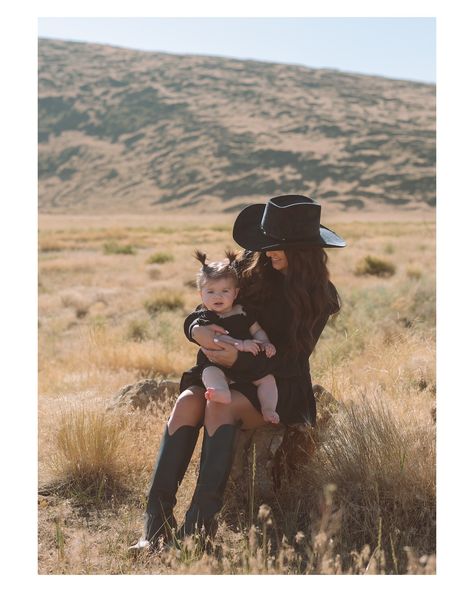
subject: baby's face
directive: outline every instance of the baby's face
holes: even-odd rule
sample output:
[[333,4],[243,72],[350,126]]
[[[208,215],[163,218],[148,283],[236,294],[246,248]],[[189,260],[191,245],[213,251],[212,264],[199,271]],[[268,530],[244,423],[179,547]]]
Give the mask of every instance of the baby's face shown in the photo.
[[201,289],[201,296],[204,306],[209,310],[214,311],[220,314],[230,312],[238,293],[238,289],[232,279],[222,278],[224,279],[207,281]]

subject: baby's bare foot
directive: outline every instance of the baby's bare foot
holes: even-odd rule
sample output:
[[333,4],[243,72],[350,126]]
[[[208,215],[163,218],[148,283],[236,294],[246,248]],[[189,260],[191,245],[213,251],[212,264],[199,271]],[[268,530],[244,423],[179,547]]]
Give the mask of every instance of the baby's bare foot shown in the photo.
[[231,394],[229,389],[217,389],[210,387],[205,391],[205,397],[207,400],[221,403],[228,404],[231,402]]
[[265,421],[271,423],[276,424],[280,422],[279,415],[272,409],[262,409],[262,414]]

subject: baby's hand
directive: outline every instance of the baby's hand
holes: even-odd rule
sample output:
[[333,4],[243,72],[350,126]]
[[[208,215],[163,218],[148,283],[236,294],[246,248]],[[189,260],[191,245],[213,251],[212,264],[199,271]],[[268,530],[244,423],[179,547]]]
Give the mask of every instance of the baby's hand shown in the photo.
[[272,357],[276,354],[276,350],[275,346],[271,343],[270,342],[266,342],[261,344],[262,349],[265,353],[268,358]]
[[238,345],[236,345],[237,349],[240,351],[249,352],[253,354],[253,355],[257,355],[259,353],[260,349],[259,343],[261,343],[257,340],[250,339],[247,339],[243,340],[239,340]]

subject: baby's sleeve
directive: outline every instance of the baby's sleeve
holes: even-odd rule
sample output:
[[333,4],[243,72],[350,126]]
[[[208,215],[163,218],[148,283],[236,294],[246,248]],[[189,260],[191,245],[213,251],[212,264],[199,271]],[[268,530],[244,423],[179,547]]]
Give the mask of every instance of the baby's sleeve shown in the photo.
[[256,310],[251,307],[243,307],[243,310],[245,314],[246,322],[246,323],[249,329],[254,323],[258,321],[257,317]]
[[200,307],[199,307],[186,317],[184,321],[184,332],[187,339],[192,342],[198,344],[192,337],[192,332],[194,327],[208,325],[214,322],[209,319],[205,314],[209,311],[204,310]]

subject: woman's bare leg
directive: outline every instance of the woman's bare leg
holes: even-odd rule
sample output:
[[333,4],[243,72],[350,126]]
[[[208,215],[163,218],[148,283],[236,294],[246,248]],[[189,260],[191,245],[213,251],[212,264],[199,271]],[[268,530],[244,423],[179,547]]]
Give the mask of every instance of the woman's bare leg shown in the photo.
[[231,400],[230,404],[222,404],[211,401],[208,401],[206,406],[204,424],[209,435],[212,436],[218,427],[225,424],[232,424],[241,423],[241,429],[252,429],[266,425],[262,415],[258,412],[246,397],[237,391],[231,389]]
[[196,426],[202,424],[204,417],[206,406],[206,400],[204,397],[204,388],[196,386],[192,386],[180,394],[172,411],[168,423],[168,430],[170,437],[179,428],[185,425],[192,426]]

